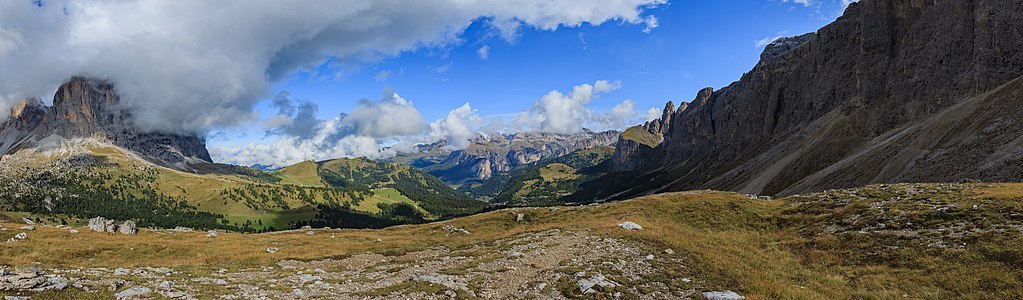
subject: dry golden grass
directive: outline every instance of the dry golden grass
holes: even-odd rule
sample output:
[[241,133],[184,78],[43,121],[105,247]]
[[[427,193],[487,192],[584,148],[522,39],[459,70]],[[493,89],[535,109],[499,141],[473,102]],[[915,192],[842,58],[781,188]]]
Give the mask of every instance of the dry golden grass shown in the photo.
[[[655,195],[622,202],[594,206],[564,207],[551,211],[546,208],[519,209],[514,212],[503,210],[431,224],[400,226],[379,230],[316,230],[316,235],[307,235],[305,230],[272,234],[242,234],[226,233],[217,238],[207,238],[204,233],[164,233],[144,231],[137,236],[111,235],[86,231],[76,234],[52,227],[43,227],[30,233],[27,240],[0,247],[0,265],[29,265],[39,261],[44,267],[111,267],[166,266],[184,270],[201,271],[268,265],[284,259],[310,260],[348,256],[356,253],[373,252],[393,255],[442,245],[451,249],[465,249],[477,244],[549,229],[584,230],[599,235],[637,241],[656,254],[669,247],[679,254],[709,290],[736,290],[751,299],[934,299],[992,297],[1005,299],[1021,294],[1021,267],[992,258],[989,252],[1023,253],[1023,244],[977,244],[976,250],[933,255],[917,249],[908,249],[915,257],[903,264],[892,262],[856,262],[842,256],[841,248],[870,249],[878,240],[842,240],[825,236],[809,239],[796,232],[800,225],[785,224],[781,217],[790,204],[789,199],[765,201],[725,192],[700,191]],[[1012,202],[1022,198],[1023,190],[1010,191],[1016,185],[999,185],[980,189],[969,201],[981,195],[996,195]],[[447,223],[471,231],[471,235],[450,235],[438,228]],[[645,228],[639,231],[626,231],[615,226],[625,221],[636,222]],[[515,223],[513,213],[525,213],[528,222]],[[0,238],[5,239],[19,231],[0,231]],[[269,247],[281,248],[280,252],[269,254],[264,251]],[[17,224],[1,224],[9,229]]]

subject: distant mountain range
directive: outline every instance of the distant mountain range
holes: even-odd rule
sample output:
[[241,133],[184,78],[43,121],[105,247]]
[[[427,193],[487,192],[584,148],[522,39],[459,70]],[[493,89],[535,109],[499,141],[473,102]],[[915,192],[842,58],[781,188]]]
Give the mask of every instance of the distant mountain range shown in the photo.
[[586,129],[576,134],[562,134],[535,132],[524,132],[486,136],[481,135],[476,138],[464,149],[449,151],[445,150],[447,142],[443,141],[437,143],[418,146],[419,153],[403,154],[391,160],[420,168],[452,185],[460,185],[468,183],[480,183],[499,175],[523,168],[533,166],[543,161],[562,156],[580,150],[612,145],[617,139],[619,133],[615,131],[594,132]]

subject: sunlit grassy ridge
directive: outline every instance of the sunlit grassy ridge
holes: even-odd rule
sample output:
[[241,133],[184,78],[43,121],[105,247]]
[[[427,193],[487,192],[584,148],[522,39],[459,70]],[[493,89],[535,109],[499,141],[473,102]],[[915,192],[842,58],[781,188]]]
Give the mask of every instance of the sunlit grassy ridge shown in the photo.
[[[392,219],[399,223],[418,222],[474,213],[486,208],[487,204],[469,198],[455,191],[435,178],[405,165],[380,163],[364,159],[340,159],[316,163],[307,161],[269,173],[249,168],[225,165],[201,165],[202,174],[181,172],[152,165],[119,148],[101,145],[93,145],[86,149],[72,153],[55,155],[29,153],[16,162],[25,163],[24,170],[3,175],[12,180],[26,182],[10,186],[10,196],[30,193],[35,200],[17,198],[6,206],[0,200],[0,211],[25,211],[43,215],[49,214],[49,208],[38,205],[48,196],[72,206],[60,205],[71,217],[63,222],[76,223],[96,215],[112,217],[110,212],[90,203],[102,202],[111,207],[136,207],[120,205],[118,201],[142,204],[157,198],[173,202],[167,209],[170,213],[181,215],[177,210],[211,212],[216,219],[184,224],[185,219],[175,216],[149,225],[172,227],[177,225],[207,228],[212,226],[235,230],[280,230],[313,223],[328,216],[318,213],[330,206],[331,213],[343,213],[343,220],[325,220],[319,223],[347,228],[344,218],[360,219],[358,227],[368,224],[393,224]],[[146,218],[150,216],[133,214],[144,208],[140,207],[116,215],[120,218]],[[67,193],[72,197],[80,197],[82,193],[90,194],[81,202],[55,196]],[[59,164],[61,171],[54,182],[49,168],[56,168]],[[74,203],[90,204],[96,209],[84,210]],[[75,192],[63,191],[75,186]],[[178,219],[183,224],[172,224]],[[396,213],[413,215],[391,215]]]
[[[685,265],[656,265],[666,279],[685,277],[701,281],[701,290],[735,290],[753,299],[951,299],[974,298],[1019,299],[1023,294],[1023,243],[1019,237],[1023,226],[1023,185],[885,185],[760,201],[738,194],[708,191],[659,194],[617,203],[581,207],[518,209],[528,222],[515,223],[513,213],[503,210],[430,224],[392,227],[380,230],[326,230],[311,236],[301,232],[270,234],[224,234],[217,238],[207,238],[202,234],[167,234],[145,231],[135,237],[85,232],[75,235],[48,226],[31,233],[27,241],[0,248],[6,264],[25,265],[40,261],[45,266],[78,267],[170,266],[196,272],[272,264],[281,259],[314,260],[370,252],[392,255],[439,246],[460,249],[526,233],[557,229],[579,231],[634,241],[655,253],[671,248]],[[469,235],[450,235],[439,228],[444,225],[458,226],[473,232]],[[639,231],[624,231],[615,225],[629,220],[645,227]],[[263,251],[271,245],[282,250],[271,255]],[[0,238],[6,238],[16,232],[2,231]],[[324,234],[335,235],[335,239],[323,239]]]

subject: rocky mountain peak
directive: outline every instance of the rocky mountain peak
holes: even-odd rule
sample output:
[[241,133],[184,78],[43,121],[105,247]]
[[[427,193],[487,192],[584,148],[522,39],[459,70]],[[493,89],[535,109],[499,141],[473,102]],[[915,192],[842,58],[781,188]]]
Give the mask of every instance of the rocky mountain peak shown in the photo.
[[782,37],[772,42],[766,46],[760,57],[761,61],[767,61],[787,53],[793,49],[806,43],[817,36],[813,33],[808,33],[802,35],[791,37]]
[[[1023,13],[1017,0],[961,1],[862,0],[848,8],[843,16],[814,33],[776,40],[766,47],[758,65],[733,83],[716,91],[710,88],[699,91],[695,100],[677,111],[661,143],[651,150],[633,141],[620,142],[616,151],[615,170],[632,174],[612,174],[584,189],[590,198],[614,196],[622,198],[648,193],[707,188],[757,194],[787,194],[884,182],[947,182],[969,177],[989,181],[1019,181],[1023,176],[1021,144],[1016,137],[1023,123],[1006,121],[1020,119],[1019,94],[1023,92],[1023,30]],[[638,136],[632,140],[658,140],[654,137]]]
[[120,105],[120,99],[113,84],[104,80],[81,77],[74,77],[60,86],[54,96],[52,106],[46,106],[37,98],[26,99],[12,108],[10,118],[0,125],[0,155],[10,154],[25,149],[35,148],[41,140],[54,136],[63,139],[86,138],[101,140],[133,152],[151,162],[180,170],[189,170],[191,164],[212,162],[203,139],[194,134],[187,134],[152,132],[145,132],[136,127],[131,114]]

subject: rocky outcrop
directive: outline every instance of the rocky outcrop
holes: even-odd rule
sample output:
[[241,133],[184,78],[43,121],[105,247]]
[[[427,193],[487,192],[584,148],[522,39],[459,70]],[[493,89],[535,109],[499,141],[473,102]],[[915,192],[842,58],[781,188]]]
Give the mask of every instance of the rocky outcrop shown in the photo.
[[203,139],[193,134],[184,134],[143,131],[134,125],[134,120],[131,114],[120,105],[120,99],[113,84],[102,80],[74,77],[59,87],[53,99],[53,106],[46,107],[40,99],[26,99],[11,109],[10,118],[0,125],[0,155],[6,155],[24,149],[35,148],[43,140],[56,136],[64,139],[85,138],[101,140],[128,150],[153,163],[180,170],[190,170],[189,165],[212,162]]
[[519,168],[531,166],[544,160],[565,155],[578,150],[611,145],[615,142],[619,133],[615,131],[595,132],[586,130],[577,134],[562,134],[531,132],[523,132],[505,135],[498,135],[487,137],[481,136],[473,140],[467,148],[453,152],[441,163],[423,168],[429,174],[436,176],[449,183],[460,183],[471,180],[486,180],[498,174],[512,171]]
[[121,226],[119,226],[118,230],[121,234],[128,235],[133,235],[137,234],[138,230],[134,222],[130,220],[126,220]]
[[132,220],[127,220],[120,225],[121,226],[116,225],[117,221],[110,219],[106,219],[102,217],[96,217],[89,220],[88,229],[98,232],[114,233],[118,233],[126,235],[135,235],[138,231],[136,224]]
[[[655,150],[663,143],[664,136],[670,128],[671,121],[676,111],[673,102],[669,101],[663,110],[660,118],[646,122],[644,125],[632,127],[623,132],[619,137],[615,146],[615,150],[610,159],[610,169],[614,172],[634,171],[645,158],[657,154]],[[678,110],[680,111],[688,108],[687,104],[683,103]]]
[[717,91],[702,89],[697,98],[672,116],[660,146],[651,154],[633,157],[628,163],[636,166],[585,185],[577,198],[624,198],[656,192],[708,188],[756,194],[788,194],[882,182],[915,181],[957,181],[956,177],[998,181],[1023,181],[1023,143],[1016,138],[1023,127],[1020,123],[1019,82],[1013,81],[1023,75],[1023,17],[1023,8],[1017,0],[959,1],[864,0],[850,5],[841,18],[812,34],[778,40],[765,49],[761,62],[736,82]]
[[116,220],[108,220],[102,217],[96,217],[89,220],[88,228],[94,231],[99,232],[116,233]]
[[4,267],[0,269],[0,291],[22,291],[41,292],[54,290],[58,291],[67,288],[68,284],[68,280],[64,277],[52,275],[47,275],[38,269],[32,268],[11,271]]

